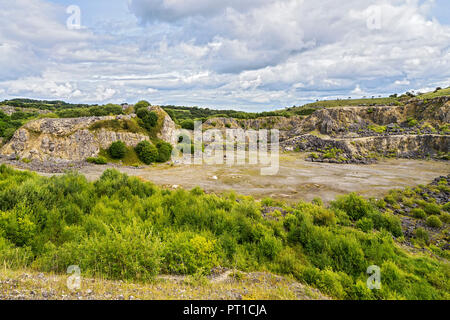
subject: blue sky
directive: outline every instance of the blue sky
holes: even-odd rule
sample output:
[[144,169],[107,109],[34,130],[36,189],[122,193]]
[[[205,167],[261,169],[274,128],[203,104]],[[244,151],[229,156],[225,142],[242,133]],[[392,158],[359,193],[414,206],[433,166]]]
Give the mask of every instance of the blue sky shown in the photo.
[[[0,2],[0,99],[23,97],[93,103],[130,102],[146,99],[153,103],[237,109],[251,111],[273,110],[321,99],[386,95],[410,90],[423,91],[450,85],[450,0],[349,0],[338,3],[334,0],[146,0],[9,0]],[[65,23],[70,15],[65,11],[70,4],[80,7],[82,29],[70,30]]]

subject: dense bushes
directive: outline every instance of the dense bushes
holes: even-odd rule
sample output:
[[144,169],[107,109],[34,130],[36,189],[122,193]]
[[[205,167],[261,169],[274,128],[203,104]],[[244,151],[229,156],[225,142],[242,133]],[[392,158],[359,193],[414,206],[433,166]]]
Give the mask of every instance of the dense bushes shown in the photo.
[[155,146],[148,141],[141,141],[135,148],[135,150],[139,158],[142,162],[146,164],[150,164],[156,162],[157,159],[159,155],[158,150]]
[[4,137],[6,141],[7,140],[10,140],[14,133],[22,124],[22,122],[18,120],[14,120],[9,116],[2,111],[0,111],[0,137]]
[[151,131],[156,125],[158,120],[158,116],[155,112],[147,110],[148,109],[141,108],[136,113],[138,118],[141,119],[142,123],[142,128],[143,126],[146,130]]
[[173,148],[171,144],[163,141],[161,141],[156,144],[156,146],[158,151],[158,155],[156,161],[159,162],[166,162],[170,160],[171,159],[172,151]]
[[439,217],[435,216],[431,216],[427,218],[426,222],[429,227],[435,228],[439,228],[443,225]]
[[107,159],[104,157],[100,156],[98,157],[90,157],[86,159],[87,162],[99,165],[102,165],[107,164]]
[[194,130],[194,121],[190,119],[188,119],[181,122],[181,127],[184,129],[190,130]]
[[[49,178],[26,172],[16,171],[2,165],[0,169],[0,264],[13,268],[32,268],[44,271],[65,272],[69,265],[79,265],[83,275],[116,279],[147,280],[159,273],[194,274],[208,274],[213,266],[236,268],[245,271],[267,270],[282,274],[290,274],[300,281],[305,282],[336,298],[349,299],[449,299],[450,270],[444,262],[423,256],[412,256],[395,245],[391,232],[396,232],[390,216],[380,215],[371,202],[352,195],[339,198],[330,209],[318,203],[300,203],[292,207],[279,204],[287,213],[266,220],[261,214],[262,206],[274,203],[266,199],[263,204],[252,199],[230,193],[220,196],[204,193],[199,187],[189,191],[180,189],[175,191],[167,190],[107,169],[98,181],[89,183],[84,176],[74,173]],[[366,270],[369,265],[379,265],[382,273],[382,289],[370,291],[365,285],[367,278]],[[359,230],[351,225],[357,223]]]
[[69,109],[57,110],[56,113],[60,118],[74,118],[81,117],[98,116],[119,115],[124,113],[121,106],[113,104],[108,104],[103,106],[94,106],[86,108],[79,108]]
[[136,113],[140,109],[145,109],[152,105],[147,101],[143,100],[142,100],[138,102],[134,105],[134,109]]
[[172,145],[166,142],[162,141],[156,142],[156,146],[148,141],[141,141],[135,148],[136,153],[141,161],[146,164],[150,164],[156,162],[166,162],[171,159],[172,149]]
[[112,159],[123,159],[127,151],[127,147],[124,142],[120,141],[115,141],[117,142],[113,142],[108,149],[108,152]]

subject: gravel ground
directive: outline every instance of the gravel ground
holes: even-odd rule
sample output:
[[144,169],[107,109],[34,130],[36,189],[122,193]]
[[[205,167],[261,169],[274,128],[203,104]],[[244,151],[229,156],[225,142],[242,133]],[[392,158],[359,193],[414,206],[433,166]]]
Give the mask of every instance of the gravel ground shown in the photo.
[[80,289],[70,290],[67,285],[69,275],[61,275],[47,274],[30,271],[16,271],[1,269],[0,274],[0,300],[233,300],[252,299],[265,300],[269,299],[280,300],[318,300],[329,299],[317,290],[301,284],[291,279],[266,273],[233,273],[229,270],[221,271],[210,277],[201,279],[194,279],[188,276],[160,276],[152,282],[143,284],[99,279],[81,278]]

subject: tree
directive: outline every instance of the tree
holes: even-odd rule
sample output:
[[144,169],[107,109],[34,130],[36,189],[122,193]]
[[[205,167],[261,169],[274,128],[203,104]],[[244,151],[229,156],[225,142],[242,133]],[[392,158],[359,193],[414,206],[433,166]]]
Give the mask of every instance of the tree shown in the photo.
[[181,127],[184,129],[190,130],[194,130],[194,121],[189,119],[187,120],[185,120],[181,122]]
[[136,114],[138,110],[143,108],[145,109],[152,105],[147,101],[143,100],[142,100],[138,102],[134,105],[134,107]]
[[109,155],[114,159],[120,159],[124,158],[125,154],[126,154],[127,148],[124,142],[120,141],[117,141],[112,143],[108,150]]
[[160,141],[162,142],[158,142],[156,146],[158,150],[158,153],[157,162],[166,162],[170,160],[172,151],[173,148],[171,144],[167,143],[168,142]]
[[147,110],[147,109],[142,108],[137,111],[137,115],[142,121],[142,126],[146,129],[150,131],[152,128],[156,126],[158,120],[158,116],[155,112]]
[[141,141],[135,148],[135,150],[140,160],[144,163],[148,165],[156,161],[158,156],[158,149],[152,144],[148,141]]

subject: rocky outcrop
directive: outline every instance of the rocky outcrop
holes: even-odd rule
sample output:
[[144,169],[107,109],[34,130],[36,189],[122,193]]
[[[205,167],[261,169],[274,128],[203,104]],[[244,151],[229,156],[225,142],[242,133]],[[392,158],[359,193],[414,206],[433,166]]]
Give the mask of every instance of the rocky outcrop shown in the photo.
[[203,125],[203,129],[208,129],[212,128],[223,129],[227,128],[236,129],[243,129],[247,130],[251,129],[255,130],[266,129],[276,129],[280,130],[287,131],[294,129],[300,126],[304,117],[298,116],[289,117],[277,116],[271,116],[269,117],[265,117],[253,119],[243,119],[225,118],[221,117],[208,119]]
[[176,144],[178,140],[177,129],[176,125],[172,119],[161,107],[157,106],[152,106],[148,109],[158,114],[158,127],[159,131],[157,135],[158,138],[171,144],[174,145]]
[[96,123],[102,121],[115,119],[120,120],[130,119],[134,116],[119,116],[115,117],[94,117],[62,119],[43,119],[32,121],[17,130],[10,142],[3,146],[0,153],[4,155],[43,161],[82,161],[89,157],[93,157],[98,156],[100,149],[107,149],[111,143],[120,140],[130,146],[135,146],[141,141],[148,139],[146,135],[136,133],[111,131],[106,129],[90,130],[91,126]]
[[[89,117],[54,119],[39,119],[28,123],[16,131],[13,137],[0,151],[0,155],[44,161],[82,161],[89,157],[97,157],[101,149],[107,149],[114,142],[119,140],[132,147],[144,140],[149,140],[149,136],[143,133],[129,132],[125,130],[113,130],[101,125],[93,125],[113,120],[122,121],[129,121],[136,117],[135,113],[130,115],[124,115],[100,117]],[[174,145],[177,140],[175,124],[167,113],[159,107],[155,106],[149,108],[158,114],[158,121],[156,132],[158,138]]]
[[448,153],[450,141],[450,136],[436,135],[408,135],[386,136],[378,136],[349,139],[344,139],[324,138],[308,134],[292,138],[281,143],[281,147],[287,151],[315,152],[307,158],[313,161],[343,163],[371,163],[376,157],[380,156],[406,158],[415,158],[436,157],[441,153]]
[[407,128],[409,119],[413,119],[419,122],[428,122],[437,129],[441,125],[450,122],[450,97],[441,97],[427,102],[421,101],[413,101],[406,105],[402,106],[387,106],[341,107],[321,109],[316,111],[311,115],[306,118],[297,126],[289,132],[290,137],[299,135],[316,130],[322,134],[336,137],[351,132],[357,132],[365,129],[370,125],[385,126],[395,124]]

